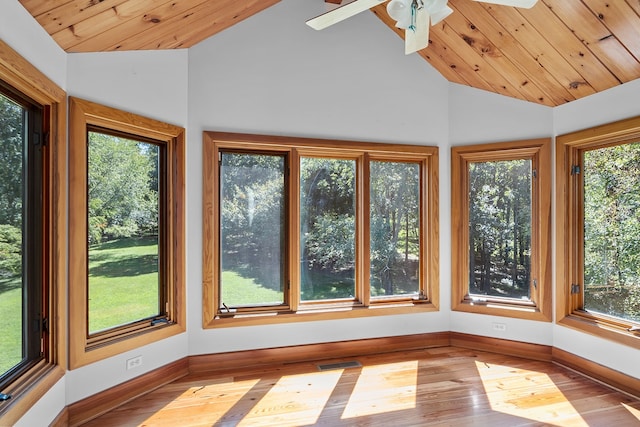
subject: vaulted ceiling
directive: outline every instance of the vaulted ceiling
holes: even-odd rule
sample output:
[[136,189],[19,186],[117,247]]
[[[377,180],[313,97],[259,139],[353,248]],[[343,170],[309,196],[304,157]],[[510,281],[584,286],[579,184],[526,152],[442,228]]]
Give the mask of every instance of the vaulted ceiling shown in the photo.
[[[430,31],[430,46],[418,53],[449,81],[548,106],[557,106],[610,88],[640,77],[640,0],[540,0],[532,9],[520,9],[466,0],[449,0],[449,5],[455,12]],[[77,52],[187,48],[280,1],[276,0],[20,0],[20,2],[66,52]],[[385,3],[370,9],[392,31],[403,37],[403,30],[398,30],[386,12]]]

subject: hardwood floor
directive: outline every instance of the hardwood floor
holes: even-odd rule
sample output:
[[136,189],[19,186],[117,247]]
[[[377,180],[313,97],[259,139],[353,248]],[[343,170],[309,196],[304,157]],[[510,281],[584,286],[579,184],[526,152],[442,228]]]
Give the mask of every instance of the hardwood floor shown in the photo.
[[[551,363],[453,347],[441,347],[314,363],[299,363],[213,374],[193,374],[157,389],[89,422],[84,426],[279,426],[492,426],[640,426],[640,401],[602,385],[570,370]],[[354,361],[362,366],[319,371],[318,364]]]

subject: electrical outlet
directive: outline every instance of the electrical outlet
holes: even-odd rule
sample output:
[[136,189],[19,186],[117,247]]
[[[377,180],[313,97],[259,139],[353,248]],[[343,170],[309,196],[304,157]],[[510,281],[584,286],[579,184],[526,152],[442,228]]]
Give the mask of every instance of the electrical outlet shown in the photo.
[[126,369],[128,370],[136,368],[142,366],[142,356],[137,356],[126,360]]
[[492,324],[492,328],[494,331],[498,331],[503,332],[507,330],[507,326],[505,323],[501,323],[493,322]]

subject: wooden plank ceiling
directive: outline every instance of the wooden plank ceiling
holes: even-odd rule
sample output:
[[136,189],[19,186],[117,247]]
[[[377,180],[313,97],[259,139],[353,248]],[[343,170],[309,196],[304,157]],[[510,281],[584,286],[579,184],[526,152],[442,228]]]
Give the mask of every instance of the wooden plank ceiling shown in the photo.
[[[430,31],[430,46],[418,53],[442,74],[449,81],[548,106],[557,106],[599,92],[640,77],[640,0],[541,0],[530,10],[463,0],[449,0],[449,5],[455,12]],[[273,0],[19,0],[22,4],[66,52],[77,52],[187,48],[278,2]],[[385,3],[373,8],[372,12],[393,31],[404,37],[403,31],[396,28],[386,12]],[[337,25],[349,25],[347,20]]]

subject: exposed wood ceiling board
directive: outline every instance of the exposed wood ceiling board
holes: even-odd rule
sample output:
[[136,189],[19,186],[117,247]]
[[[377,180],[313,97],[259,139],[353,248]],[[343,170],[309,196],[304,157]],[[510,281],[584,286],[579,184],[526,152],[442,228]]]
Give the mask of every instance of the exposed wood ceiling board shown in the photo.
[[439,31],[434,31],[433,37],[439,37],[443,44],[456,53],[467,66],[464,67],[472,70],[489,86],[491,91],[511,97],[520,98],[524,96],[519,90],[518,87],[513,85],[506,79],[487,62],[484,57],[480,54],[452,27],[446,21],[445,25],[439,26]]
[[206,1],[191,9],[186,14],[172,18],[167,23],[166,31],[153,30],[139,35],[133,40],[125,40],[118,49],[124,50],[145,49],[162,49],[187,48],[197,43],[274,4],[280,0],[246,0],[242,1],[232,0],[226,0],[225,2],[219,1],[214,2]]
[[[516,8],[500,6],[489,4],[481,4],[485,9],[489,11],[514,38],[524,47],[540,66],[547,70],[561,86],[573,93],[576,99],[596,93],[595,89],[586,82],[582,77],[555,49],[552,45],[548,43],[541,33],[531,26]],[[539,2],[533,9],[546,6]]]
[[[167,49],[189,47],[184,44],[184,35],[191,26],[196,26],[199,19],[204,19],[209,23],[213,22],[218,14],[224,14],[227,9],[235,11],[235,6],[245,2],[230,0],[221,0],[213,2],[204,0],[206,1],[191,2],[194,6],[183,12],[176,14],[162,21],[157,27],[146,29],[135,36],[122,40],[116,45],[111,46],[106,50],[131,50],[154,49]],[[213,34],[208,25],[202,30],[209,33],[205,38]]]
[[88,37],[71,48],[67,51],[74,52],[89,52],[113,50],[117,47],[122,40],[127,40],[135,37],[142,32],[155,28],[163,24],[172,17],[185,13],[190,9],[191,1],[179,1],[174,0],[157,5],[153,10],[146,14],[141,14],[132,19],[124,21],[94,36]]
[[562,0],[542,0],[586,46],[597,57],[599,61],[613,73],[620,82],[626,82],[640,78],[640,63],[620,42],[594,13],[582,2]]
[[45,13],[63,5],[72,2],[74,0],[19,0],[22,5],[29,11],[31,15],[35,17]]
[[540,33],[555,49],[582,77],[587,83],[597,91],[603,91],[621,83],[575,35],[568,26],[555,15],[551,9],[542,2],[535,10],[519,9],[518,11],[533,28],[545,28],[544,33]]
[[634,56],[636,59],[640,60],[640,17],[633,8],[630,7],[628,3],[621,0],[610,1],[594,0],[582,0],[592,11],[595,15],[599,17],[610,31],[619,39]]
[[[215,17],[214,21],[209,23],[211,29],[207,32],[199,31],[188,31],[185,35],[185,46],[190,47],[213,35],[218,33],[236,24],[241,21],[254,15],[272,6],[281,0],[250,0],[241,2],[235,1],[234,5],[237,9],[227,9],[224,14]],[[194,27],[199,26],[199,21],[194,23]],[[203,23],[202,27],[206,28],[207,23]]]
[[[119,33],[121,37],[126,37],[126,33],[119,32],[114,29],[122,24],[136,19],[141,16],[149,18],[144,22],[153,24],[152,18],[153,14],[150,15],[146,13],[155,9],[165,8],[166,3],[175,3],[175,0],[167,0],[163,2],[156,0],[141,0],[137,1],[128,1],[117,6],[108,9],[85,20],[63,29],[51,35],[63,49],[70,50],[75,46],[87,40],[109,31],[109,29],[114,32],[108,36],[111,40],[114,34]],[[177,6],[170,4],[170,9],[175,9]]]
[[634,9],[637,14],[640,15],[640,0],[627,0],[627,4],[633,9]]
[[50,35],[62,29],[78,23],[110,8],[117,6],[129,0],[105,0],[101,1],[95,0],[73,0],[48,11],[42,14],[36,16],[36,19]]
[[500,47],[500,53],[511,60],[533,84],[541,88],[547,95],[544,101],[550,101],[552,105],[560,105],[576,99],[575,94],[571,93],[557,82],[549,72],[538,63],[533,57],[500,23],[497,19],[478,3],[465,0],[451,0],[450,2],[458,13],[463,14],[472,24],[475,28],[496,45]]
[[451,8],[455,11],[447,18],[446,22],[456,29],[459,37],[490,65],[507,81],[521,94],[521,98],[533,102],[540,103],[551,106],[553,104],[544,91],[533,82],[506,56],[501,52],[499,48],[489,39],[470,21],[461,13],[454,8]]

